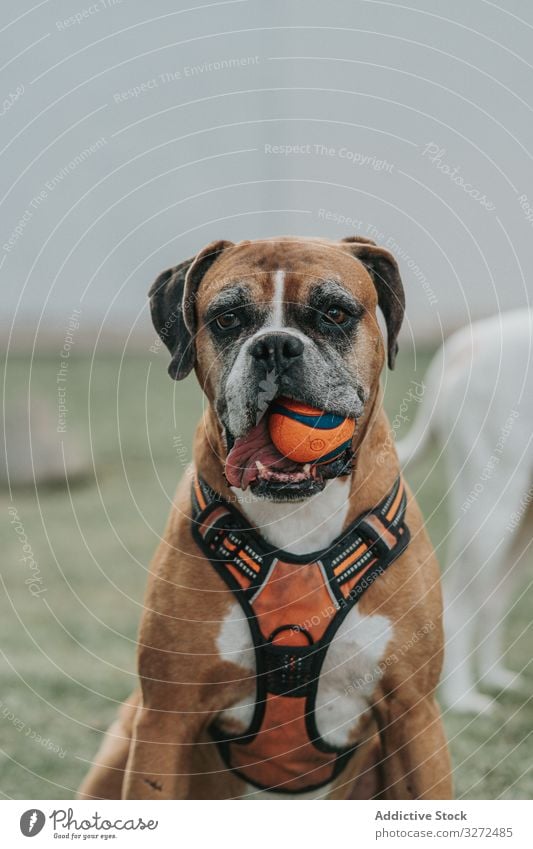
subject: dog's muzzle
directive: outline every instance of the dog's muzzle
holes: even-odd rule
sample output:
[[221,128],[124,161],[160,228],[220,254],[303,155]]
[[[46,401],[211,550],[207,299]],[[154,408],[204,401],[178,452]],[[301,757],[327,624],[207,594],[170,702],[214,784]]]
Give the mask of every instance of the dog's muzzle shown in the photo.
[[329,479],[349,474],[352,469],[353,452],[351,446],[327,463],[299,463],[281,454],[271,440],[268,423],[271,405],[282,396],[315,408],[356,420],[361,416],[364,406],[357,389],[350,386],[349,377],[342,364],[327,361],[311,339],[298,331],[286,330],[265,331],[248,340],[238,353],[230,373],[219,417],[224,426],[228,453],[225,466],[226,479],[231,486],[242,490],[251,489],[254,494],[274,501],[303,500],[321,491]]

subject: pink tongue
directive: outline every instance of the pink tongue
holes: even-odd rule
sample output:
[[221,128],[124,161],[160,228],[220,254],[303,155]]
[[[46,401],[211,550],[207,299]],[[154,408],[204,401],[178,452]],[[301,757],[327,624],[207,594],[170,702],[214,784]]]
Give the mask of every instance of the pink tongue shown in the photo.
[[245,490],[252,481],[258,476],[257,461],[269,468],[289,473],[298,471],[301,467],[282,455],[273,444],[269,436],[266,416],[244,437],[237,438],[227,457],[225,468],[226,477],[230,485]]

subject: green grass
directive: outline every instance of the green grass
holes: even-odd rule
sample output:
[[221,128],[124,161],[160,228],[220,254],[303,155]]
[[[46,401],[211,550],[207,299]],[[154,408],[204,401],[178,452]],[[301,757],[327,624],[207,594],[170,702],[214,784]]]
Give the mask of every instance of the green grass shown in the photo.
[[[108,357],[70,362],[67,386],[67,440],[76,433],[93,464],[85,481],[65,487],[14,490],[13,503],[38,563],[45,591],[39,599],[32,596],[24,583],[29,571],[21,560],[21,547],[8,513],[11,502],[6,493],[1,496],[2,614],[0,621],[0,791],[8,798],[71,798],[116,709],[135,684],[135,642],[146,578],[146,569],[166,519],[175,486],[189,456],[192,433],[203,406],[203,397],[192,379],[176,385],[166,376],[166,354],[162,352],[145,356]],[[501,696],[497,716],[472,720],[445,716],[454,761],[456,794],[471,798],[532,798],[533,778],[526,740],[533,723],[533,707],[516,696]],[[443,561],[447,516],[441,500],[445,485],[439,465],[426,480],[431,458],[409,477],[428,520],[431,536]],[[31,376],[31,394],[55,406],[57,358],[34,361]],[[387,380],[386,403],[392,418],[408,390],[413,366],[404,360]],[[8,365],[7,403],[28,393],[29,360],[14,358]],[[516,608],[508,626],[510,643],[530,622],[531,591]],[[510,651],[510,664],[519,670],[528,663],[532,652],[526,638],[519,639]],[[419,356],[417,378],[421,380],[428,356]]]

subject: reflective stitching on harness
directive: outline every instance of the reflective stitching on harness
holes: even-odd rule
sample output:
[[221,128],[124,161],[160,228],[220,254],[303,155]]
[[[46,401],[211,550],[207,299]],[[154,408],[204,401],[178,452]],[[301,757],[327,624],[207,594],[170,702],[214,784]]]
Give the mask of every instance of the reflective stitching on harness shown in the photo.
[[323,563],[320,559],[317,559],[317,563],[322,573],[325,585],[329,592],[332,602],[337,609],[339,607],[339,603],[333,591],[327,574],[326,569]]
[[260,585],[254,594],[250,598],[250,604],[254,604],[253,603],[268,583],[278,561],[277,558],[274,558],[268,569],[266,574]]
[[244,734],[226,736],[215,725],[210,729],[226,765],[248,782],[258,787],[282,793],[302,793],[329,783],[338,775],[358,746],[339,748],[326,744],[316,728],[315,707],[319,679],[326,652],[345,617],[366,590],[405,550],[411,538],[404,519],[407,500],[403,484],[399,477],[390,493],[375,509],[355,520],[327,550],[302,557],[291,555],[268,544],[234,507],[197,478],[192,489],[193,520],[192,530],[195,541],[239,602],[248,620],[255,649],[256,665],[256,698],[253,720]]

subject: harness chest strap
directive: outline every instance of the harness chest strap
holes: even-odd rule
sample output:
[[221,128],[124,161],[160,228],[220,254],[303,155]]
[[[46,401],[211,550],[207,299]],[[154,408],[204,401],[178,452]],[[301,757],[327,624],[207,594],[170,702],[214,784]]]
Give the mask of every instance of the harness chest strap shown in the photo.
[[273,547],[249,524],[237,509],[197,478],[192,487],[193,535],[200,548],[239,602],[248,621],[254,645],[257,676],[255,706],[251,725],[242,735],[228,736],[215,727],[212,732],[227,766],[255,786],[287,793],[305,792],[329,783],[343,768],[357,746],[333,747],[322,739],[316,725],[315,704],[322,664],[331,641],[349,611],[375,579],[398,558],[408,545],[410,537],[405,521],[406,495],[401,477],[397,479],[391,491],[374,510],[359,517],[325,550],[300,557]]

